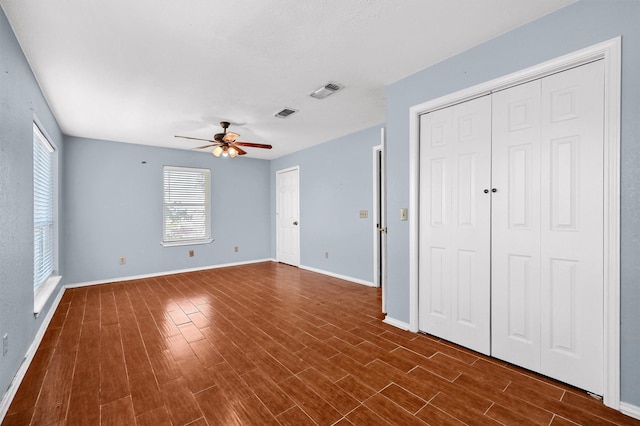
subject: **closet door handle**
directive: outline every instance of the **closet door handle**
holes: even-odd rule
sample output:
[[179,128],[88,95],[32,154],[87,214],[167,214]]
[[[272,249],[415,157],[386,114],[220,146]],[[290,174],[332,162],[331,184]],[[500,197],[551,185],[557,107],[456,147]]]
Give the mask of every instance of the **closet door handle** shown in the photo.
[[486,194],[490,192],[489,191],[488,189],[484,189],[484,191],[482,191]]
[[497,189],[496,188],[492,188],[491,192],[493,193],[497,192]]

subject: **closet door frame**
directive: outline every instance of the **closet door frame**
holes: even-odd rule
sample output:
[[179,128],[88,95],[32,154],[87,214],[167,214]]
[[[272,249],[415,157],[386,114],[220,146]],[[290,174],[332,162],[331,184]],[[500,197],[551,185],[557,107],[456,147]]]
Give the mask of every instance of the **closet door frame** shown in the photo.
[[410,176],[409,189],[410,265],[409,286],[410,296],[409,331],[419,332],[419,207],[420,133],[419,128],[420,116],[431,111],[469,100],[597,60],[603,59],[605,87],[604,100],[604,284],[604,390],[603,403],[616,410],[620,409],[620,245],[620,111],[621,89],[621,36],[500,78],[496,79],[417,105],[410,108]]

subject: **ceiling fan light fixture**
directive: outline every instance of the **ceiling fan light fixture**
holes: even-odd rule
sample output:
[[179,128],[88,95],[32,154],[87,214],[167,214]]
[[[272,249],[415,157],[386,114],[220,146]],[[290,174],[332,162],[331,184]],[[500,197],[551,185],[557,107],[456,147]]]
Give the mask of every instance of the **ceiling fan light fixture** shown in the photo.
[[234,158],[239,154],[237,150],[233,147],[229,147],[227,151],[230,157],[233,158]]
[[223,152],[223,148],[221,146],[217,146],[213,148],[212,153],[215,157],[219,157]]
[[344,86],[334,83],[328,83],[323,86],[313,91],[310,96],[317,99],[323,99],[332,94],[342,89]]

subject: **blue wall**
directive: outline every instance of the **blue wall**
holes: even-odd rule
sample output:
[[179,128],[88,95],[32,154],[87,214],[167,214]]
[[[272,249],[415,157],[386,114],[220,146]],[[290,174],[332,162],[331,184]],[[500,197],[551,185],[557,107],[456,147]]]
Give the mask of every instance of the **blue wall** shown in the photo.
[[[211,154],[70,137],[65,142],[65,176],[63,184],[66,191],[64,216],[65,226],[63,251],[65,255],[63,282],[69,284],[111,279],[270,258],[270,202],[269,161],[240,157],[234,158],[215,158]],[[203,168],[211,169],[211,203],[213,244],[162,247],[163,165]],[[119,265],[119,257],[126,257],[126,265]],[[188,257],[189,250],[194,250],[194,257]],[[240,249],[234,253],[235,245]]]
[[[622,80],[622,146],[621,181],[622,201],[621,226],[622,230],[621,253],[621,397],[622,401],[640,406],[640,331],[640,310],[636,309],[640,302],[640,223],[640,170],[640,119],[640,21],[640,0],[583,0],[388,86],[387,91],[387,128],[388,212],[394,212],[409,205],[409,107],[543,62],[621,35],[623,39]],[[409,323],[409,233],[408,222],[401,222],[391,213],[388,225],[388,293],[387,306],[389,317]]]
[[[373,127],[275,160],[271,164],[271,217],[272,235],[275,235],[275,177],[277,171],[295,166],[300,166],[300,266],[313,268],[373,283],[373,147],[380,144],[380,127]],[[275,237],[271,243],[271,257],[276,258]],[[359,218],[359,210],[368,210],[368,219]],[[329,258],[324,257],[325,252],[329,252]]]
[[0,337],[8,333],[9,349],[5,356],[0,355],[0,398],[10,384],[51,305],[51,301],[45,306],[38,318],[34,318],[33,265],[34,254],[33,239],[33,133],[32,126],[35,115],[58,149],[58,154],[63,152],[63,138],[4,14],[0,10]]

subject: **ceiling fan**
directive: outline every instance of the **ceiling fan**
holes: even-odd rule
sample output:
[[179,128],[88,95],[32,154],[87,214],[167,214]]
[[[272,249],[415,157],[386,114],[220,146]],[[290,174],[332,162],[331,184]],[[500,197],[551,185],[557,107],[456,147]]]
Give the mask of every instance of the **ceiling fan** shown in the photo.
[[175,137],[196,140],[206,141],[211,143],[193,148],[195,150],[213,147],[212,154],[217,157],[221,156],[234,158],[239,155],[244,155],[248,153],[239,147],[261,148],[266,149],[271,149],[272,145],[256,143],[236,141],[239,136],[240,135],[232,132],[226,132],[231,123],[223,121],[220,124],[224,132],[215,134],[212,140],[192,137],[175,135]]

